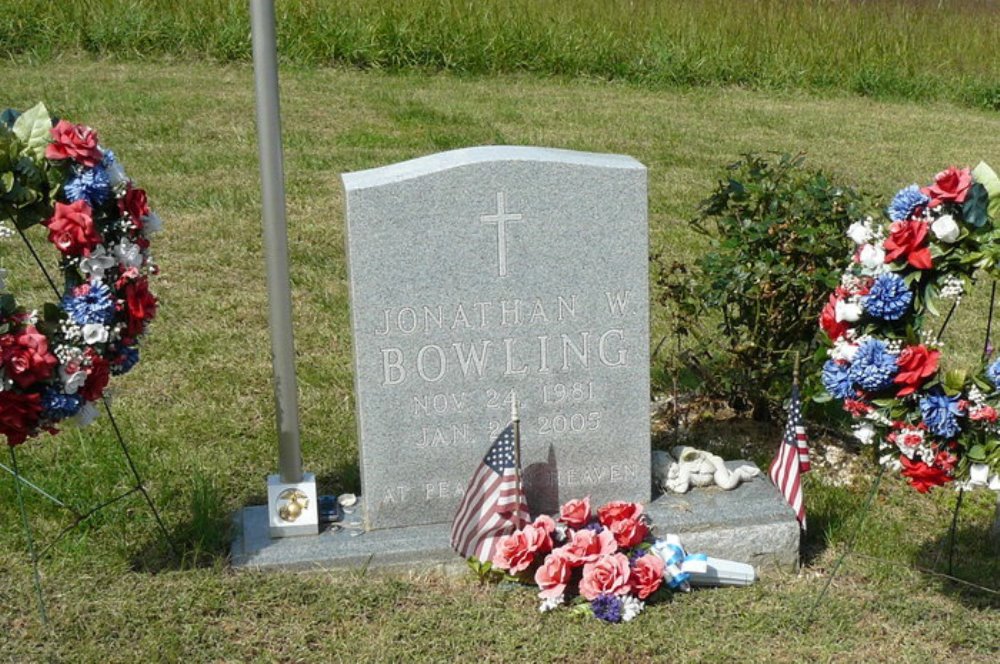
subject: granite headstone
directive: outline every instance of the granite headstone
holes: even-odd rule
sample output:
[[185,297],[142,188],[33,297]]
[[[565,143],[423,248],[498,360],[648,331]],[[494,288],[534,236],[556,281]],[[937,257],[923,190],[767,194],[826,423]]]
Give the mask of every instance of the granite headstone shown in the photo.
[[381,168],[345,174],[347,241],[364,523],[369,530],[450,522],[470,477],[494,438],[508,422],[515,394],[520,406],[525,490],[533,513],[555,510],[560,501],[590,495],[595,505],[610,500],[650,500],[649,358],[647,257],[648,243],[646,168],[631,157],[528,147],[478,147],[441,153]]

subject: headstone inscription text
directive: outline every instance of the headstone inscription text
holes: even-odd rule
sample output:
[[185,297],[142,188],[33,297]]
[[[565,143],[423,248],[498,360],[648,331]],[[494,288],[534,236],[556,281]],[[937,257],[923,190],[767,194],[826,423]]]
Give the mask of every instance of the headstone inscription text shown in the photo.
[[449,522],[470,477],[494,437],[507,425],[515,393],[520,406],[524,481],[532,513],[555,510],[561,500],[590,495],[594,501],[650,499],[646,169],[630,157],[524,147],[480,147],[453,151],[344,176],[359,442],[366,523],[370,529]]

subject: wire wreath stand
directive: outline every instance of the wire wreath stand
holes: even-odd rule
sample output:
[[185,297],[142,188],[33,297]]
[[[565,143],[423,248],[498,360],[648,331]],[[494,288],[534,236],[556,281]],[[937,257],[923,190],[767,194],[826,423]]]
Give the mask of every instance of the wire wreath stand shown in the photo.
[[[48,625],[48,617],[43,593],[39,568],[40,561],[59,541],[85,521],[102,510],[137,493],[142,495],[152,514],[159,530],[175,558],[179,560],[179,552],[164,523],[146,487],[145,482],[133,460],[129,447],[113,414],[109,398],[105,394],[102,398],[102,404],[134,482],[131,488],[85,511],[81,511],[54,496],[20,474],[15,445],[8,445],[10,466],[0,463],[0,468],[13,476],[18,507],[32,565],[33,581],[40,617],[43,624]],[[36,546],[24,499],[23,488],[27,488],[47,499],[58,507],[71,513],[73,518],[53,539],[39,550]],[[59,290],[28,237],[16,223],[12,223],[57,298],[61,297]]]
[[[878,469],[859,517],[858,522],[848,539],[847,546],[837,559],[821,590],[809,610],[803,628],[811,626],[814,620],[816,611],[821,604],[847,556],[853,553],[853,547],[873,504],[885,471],[886,466],[880,463],[877,444],[873,444],[873,457]],[[957,525],[965,491],[964,487],[958,490],[955,506],[953,510],[948,539],[948,561],[947,574],[918,567],[912,568],[921,573],[942,577],[951,581],[969,586],[985,592],[1000,595],[1000,589],[983,586],[952,575]],[[986,361],[994,350],[990,341],[992,328],[997,290],[997,281],[992,282],[989,310],[982,358]],[[958,305],[957,300],[951,307],[937,335],[938,340],[942,336]],[[886,562],[892,562],[880,558],[855,554],[861,557]],[[936,565],[940,556],[934,561]],[[997,509],[1000,511],[1000,501]]]

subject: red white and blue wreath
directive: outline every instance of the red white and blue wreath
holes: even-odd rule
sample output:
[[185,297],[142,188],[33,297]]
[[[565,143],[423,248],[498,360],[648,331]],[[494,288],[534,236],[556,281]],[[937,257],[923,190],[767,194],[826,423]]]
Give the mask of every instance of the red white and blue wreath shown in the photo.
[[853,224],[847,231],[855,246],[851,261],[821,314],[819,323],[831,343],[822,373],[824,387],[856,420],[853,433],[863,443],[877,445],[880,462],[899,470],[920,493],[950,482],[961,488],[986,487],[1000,491],[1000,360],[991,360],[987,352],[978,368],[962,368],[944,355],[938,334],[931,329],[941,300],[957,305],[978,270],[995,279],[1000,275],[1000,179],[985,163],[972,170],[952,167],[938,174],[930,186],[909,185],[895,195],[881,223],[868,219]]
[[0,432],[13,447],[46,430],[54,434],[65,419],[86,426],[97,416],[96,402],[103,398],[111,375],[123,374],[132,369],[139,360],[139,341],[157,312],[157,298],[149,291],[148,276],[158,273],[149,253],[149,237],[161,227],[160,219],[149,209],[145,193],[130,180],[112,151],[100,146],[96,132],[89,127],[51,118],[43,104],[22,113],[9,110],[0,115],[0,251],[8,252],[15,238],[37,223],[46,226],[48,240],[58,252],[62,284],[52,284],[62,295],[58,301],[45,303],[41,310],[24,308],[7,288],[6,271],[0,269]]

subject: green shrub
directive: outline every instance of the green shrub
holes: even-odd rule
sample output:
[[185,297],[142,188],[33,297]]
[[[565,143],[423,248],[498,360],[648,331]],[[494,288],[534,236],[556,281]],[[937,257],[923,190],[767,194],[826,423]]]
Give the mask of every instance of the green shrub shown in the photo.
[[679,346],[674,365],[658,369],[661,380],[680,375],[687,386],[709,395],[725,398],[737,411],[751,410],[755,419],[768,419],[789,393],[796,350],[802,355],[802,375],[812,371],[818,315],[830,291],[836,286],[843,268],[847,246],[843,235],[850,223],[864,217],[871,208],[865,196],[834,181],[825,173],[803,167],[804,157],[748,155],[730,167],[690,224],[708,238],[711,249],[692,266],[676,263],[668,266],[654,256],[660,303],[670,309]]

